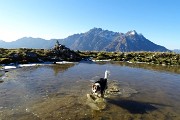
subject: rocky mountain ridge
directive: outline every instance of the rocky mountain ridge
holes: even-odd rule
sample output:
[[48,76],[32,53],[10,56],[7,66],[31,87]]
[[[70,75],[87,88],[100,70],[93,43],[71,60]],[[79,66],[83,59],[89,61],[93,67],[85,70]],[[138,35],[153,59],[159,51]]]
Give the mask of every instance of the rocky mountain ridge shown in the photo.
[[0,48],[19,48],[23,47],[28,48],[40,48],[47,49],[52,48],[56,41],[58,40],[60,44],[62,44],[68,47],[73,50],[90,51],[119,51],[123,52],[140,51],[155,51],[164,52],[169,51],[169,50],[162,46],[156,44],[145,38],[142,34],[138,34],[135,30],[129,31],[126,33],[115,32],[107,30],[103,30],[102,28],[94,28],[84,33],[72,35],[64,39],[55,39],[47,40],[39,38],[34,38],[28,37],[30,38],[25,37],[12,42],[6,42],[0,41]]

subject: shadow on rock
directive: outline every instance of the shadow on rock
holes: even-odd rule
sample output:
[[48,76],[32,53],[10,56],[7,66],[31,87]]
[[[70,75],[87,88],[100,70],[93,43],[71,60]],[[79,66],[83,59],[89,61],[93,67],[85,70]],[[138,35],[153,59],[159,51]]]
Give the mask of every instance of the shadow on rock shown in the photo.
[[107,102],[118,106],[123,108],[129,111],[130,113],[135,114],[143,114],[149,112],[147,111],[152,111],[157,110],[157,107],[155,107],[149,103],[140,102],[131,100],[121,100],[107,99]]

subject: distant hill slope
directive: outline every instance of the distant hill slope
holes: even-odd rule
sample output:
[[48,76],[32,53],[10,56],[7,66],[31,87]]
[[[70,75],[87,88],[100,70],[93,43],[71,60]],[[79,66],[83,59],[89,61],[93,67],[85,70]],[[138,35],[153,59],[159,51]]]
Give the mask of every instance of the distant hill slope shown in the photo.
[[54,45],[56,41],[54,40],[47,40],[40,38],[24,37],[15,41],[9,42],[0,41],[0,48],[52,48]]
[[[82,50],[87,51],[85,50],[92,51],[120,51],[124,52],[137,51],[159,51],[163,52],[165,51],[169,51],[169,50],[162,46],[156,44],[152,42],[145,38],[142,34],[138,34],[135,30],[124,33],[115,32],[106,30],[102,30],[101,28],[93,28],[87,32],[79,34],[75,34],[68,37],[64,39],[58,39],[59,43],[63,44],[70,48],[70,49],[77,50]],[[8,42],[0,41],[0,47],[5,48],[19,48],[23,47],[30,48],[52,48],[55,43],[57,39],[47,40],[39,38],[23,37],[25,38],[22,38],[12,42]]]
[[171,50],[174,52],[180,54],[180,49],[173,49],[175,50]]

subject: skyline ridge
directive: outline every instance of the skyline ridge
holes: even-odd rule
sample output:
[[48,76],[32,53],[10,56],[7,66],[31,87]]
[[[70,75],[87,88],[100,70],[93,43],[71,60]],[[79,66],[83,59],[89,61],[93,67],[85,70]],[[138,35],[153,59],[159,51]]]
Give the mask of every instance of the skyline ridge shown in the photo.
[[7,43],[5,42],[0,42],[2,43],[2,47],[7,48],[19,48],[23,47],[28,48],[43,48],[48,49],[46,48],[51,48],[57,40],[62,44],[74,50],[78,50],[103,51],[120,51],[124,52],[137,51],[170,51],[161,45],[158,45],[155,43],[146,38],[141,34],[139,34],[134,30],[127,31],[126,33],[109,31],[110,30],[104,30],[101,28],[96,28],[94,27],[88,31],[83,33],[74,34],[67,37],[68,38],[60,39],[54,39],[48,40],[40,38],[26,37],[21,38],[15,41]]
[[[119,31],[114,31],[110,30],[97,27],[94,27],[89,30],[85,32],[81,33],[75,33],[64,38],[55,38],[47,39],[39,37],[25,36],[21,38],[17,39],[13,41],[7,42],[8,43],[14,42],[25,38],[29,39],[30,38],[37,39],[48,40],[46,41],[53,40],[61,40],[65,39],[74,35],[82,34],[90,32],[91,30],[95,30],[106,31],[115,33],[120,34],[125,34],[123,35],[130,34],[132,32],[136,32],[134,33],[140,35],[144,36],[143,33],[139,33],[135,30],[128,30],[128,31],[124,33]],[[170,49],[168,48],[169,50],[180,49],[178,48]],[[7,41],[1,40],[0,41],[6,42]],[[167,48],[166,45],[165,47]]]

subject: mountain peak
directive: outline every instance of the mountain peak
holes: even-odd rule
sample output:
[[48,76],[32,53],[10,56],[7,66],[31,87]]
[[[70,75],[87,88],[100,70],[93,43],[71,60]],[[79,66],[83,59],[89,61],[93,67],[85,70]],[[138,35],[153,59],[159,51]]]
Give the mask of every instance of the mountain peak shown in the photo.
[[95,27],[91,29],[87,32],[99,32],[103,31],[102,28],[97,28]]
[[130,30],[132,31],[129,31],[125,34],[128,35],[137,35],[137,32],[134,30]]

